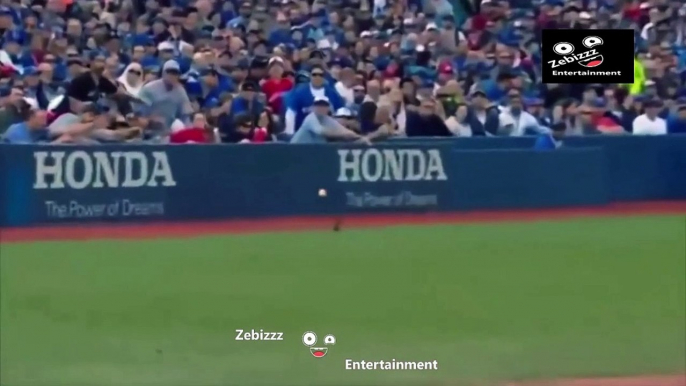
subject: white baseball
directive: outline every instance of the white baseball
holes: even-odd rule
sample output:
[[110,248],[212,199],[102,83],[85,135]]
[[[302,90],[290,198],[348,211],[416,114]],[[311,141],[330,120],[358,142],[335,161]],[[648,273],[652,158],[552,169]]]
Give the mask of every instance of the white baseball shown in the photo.
[[319,197],[326,197],[327,195],[327,191],[324,189],[320,189],[318,192]]

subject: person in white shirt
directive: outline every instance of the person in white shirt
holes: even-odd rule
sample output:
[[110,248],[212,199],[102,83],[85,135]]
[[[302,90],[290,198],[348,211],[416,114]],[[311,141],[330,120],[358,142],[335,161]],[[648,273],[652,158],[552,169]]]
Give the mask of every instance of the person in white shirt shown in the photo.
[[507,106],[500,107],[500,113],[499,117],[501,122],[501,130],[504,129],[502,122],[512,122],[512,130],[508,132],[506,131],[500,131],[504,134],[511,136],[521,136],[529,134],[541,134],[551,132],[548,128],[541,126],[536,118],[532,115],[524,110],[524,106],[521,95],[517,89],[508,90],[507,97]]
[[658,116],[662,104],[656,100],[646,101],[645,106],[645,113],[640,115],[634,119],[632,127],[633,127],[633,135],[667,135],[667,126],[666,121]]
[[354,97],[354,93],[353,88],[355,80],[355,74],[352,69],[348,68],[344,68],[340,70],[339,76],[339,80],[334,86],[336,90],[339,94],[345,101],[347,107],[355,103]]
[[471,128],[466,120],[468,113],[468,108],[465,104],[460,104],[457,108],[455,114],[447,118],[445,122],[448,128],[455,136],[462,137],[472,137],[472,132]]

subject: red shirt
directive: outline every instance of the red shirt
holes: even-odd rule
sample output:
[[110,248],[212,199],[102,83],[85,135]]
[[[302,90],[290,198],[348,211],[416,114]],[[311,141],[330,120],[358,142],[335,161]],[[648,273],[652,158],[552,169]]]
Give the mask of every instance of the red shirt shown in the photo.
[[268,133],[267,129],[263,128],[255,128],[251,141],[253,143],[261,143],[266,142],[268,134]]
[[183,143],[209,143],[206,129],[198,128],[186,128],[173,133],[170,136],[170,143],[182,144]]
[[262,86],[262,90],[265,94],[269,106],[275,114],[279,114],[282,110],[283,98],[283,94],[289,91],[293,88],[293,82],[287,78],[277,79],[270,79],[266,80]]

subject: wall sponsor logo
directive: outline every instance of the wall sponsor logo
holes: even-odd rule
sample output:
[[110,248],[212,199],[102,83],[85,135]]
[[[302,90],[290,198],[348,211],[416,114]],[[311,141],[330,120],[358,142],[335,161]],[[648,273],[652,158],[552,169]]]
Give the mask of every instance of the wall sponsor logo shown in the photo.
[[367,182],[390,181],[422,181],[447,180],[441,153],[439,149],[380,149],[371,148],[367,149],[338,149],[339,161],[339,182]]
[[543,29],[542,34],[542,55],[543,59],[542,72],[543,83],[633,83],[634,79],[633,65],[634,43],[634,30],[613,30]]
[[51,189],[122,188],[156,187],[161,186],[168,187],[177,186],[166,152],[162,151],[143,152],[137,151],[94,151],[90,152],[79,150],[74,151],[34,151],[35,171],[34,189]]

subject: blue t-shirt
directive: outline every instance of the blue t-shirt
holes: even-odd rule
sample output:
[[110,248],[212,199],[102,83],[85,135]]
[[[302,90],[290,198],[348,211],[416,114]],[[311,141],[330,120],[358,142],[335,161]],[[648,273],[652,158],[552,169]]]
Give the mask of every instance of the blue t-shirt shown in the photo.
[[3,140],[5,143],[16,144],[32,144],[40,142],[48,141],[48,129],[34,130],[29,129],[25,122],[20,122],[10,126],[4,135]]
[[561,142],[554,139],[551,134],[542,134],[537,137],[534,147],[535,150],[539,150],[543,151],[548,150],[554,150],[561,146]]

